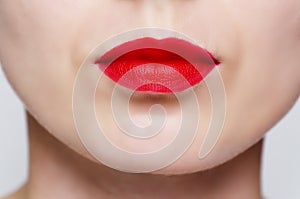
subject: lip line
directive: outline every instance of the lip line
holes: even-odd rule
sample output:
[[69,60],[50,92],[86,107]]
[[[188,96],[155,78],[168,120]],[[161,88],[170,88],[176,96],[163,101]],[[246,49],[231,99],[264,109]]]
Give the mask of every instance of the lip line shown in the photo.
[[[123,66],[131,64],[138,61],[146,61],[144,58],[140,59],[139,55],[147,55],[146,49],[157,49],[163,50],[166,46],[170,49],[174,51],[179,51],[178,55],[179,54],[183,54],[183,55],[181,58],[176,57],[176,59],[170,59],[164,62],[159,60],[159,63],[176,63],[178,66],[180,61],[184,60],[188,63],[191,63],[193,67],[185,66],[187,70],[191,68],[196,68],[195,65],[199,65],[198,71],[204,70],[205,74],[200,73],[203,79],[200,79],[195,76],[187,75],[193,82],[189,87],[193,87],[199,83],[205,78],[207,74],[217,66],[220,65],[220,61],[213,56],[214,55],[204,48],[194,44],[187,40],[181,39],[174,37],[170,37],[158,39],[151,37],[143,37],[136,39],[130,40],[118,45],[111,49],[105,52],[100,58],[96,59],[95,64],[105,73],[107,68],[114,68],[110,65],[114,64],[116,68],[121,68]],[[127,53],[139,51],[143,52],[137,55],[135,54],[131,57],[127,55],[126,59],[120,60],[118,59]],[[115,77],[114,71],[105,75],[118,84],[118,79],[112,77]],[[186,61],[183,57],[188,57],[188,60],[194,59],[191,61]],[[209,69],[205,68],[209,64]],[[150,58],[151,56],[155,57],[156,55],[152,56],[150,52]],[[152,92],[156,93],[157,91]],[[168,54],[165,56],[169,56]],[[115,71],[117,73],[119,71]],[[182,90],[186,90],[186,88]]]

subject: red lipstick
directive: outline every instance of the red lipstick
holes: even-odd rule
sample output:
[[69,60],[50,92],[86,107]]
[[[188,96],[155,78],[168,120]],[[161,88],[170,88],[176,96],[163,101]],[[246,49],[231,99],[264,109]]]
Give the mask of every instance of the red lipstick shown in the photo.
[[115,47],[96,60],[95,62],[104,73],[107,76],[115,82],[127,88],[142,92],[167,93],[178,92],[183,91],[201,82],[220,62],[209,52],[205,49],[201,47],[184,40],[176,38],[156,39],[148,37],[129,41]]

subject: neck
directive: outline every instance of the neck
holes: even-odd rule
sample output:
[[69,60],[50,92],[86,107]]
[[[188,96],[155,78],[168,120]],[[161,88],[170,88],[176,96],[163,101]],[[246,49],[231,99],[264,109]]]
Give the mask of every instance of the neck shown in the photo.
[[168,198],[199,198],[199,197],[208,199],[212,198],[233,199],[237,198],[250,199],[260,199],[260,162],[262,141],[237,157],[222,165],[209,170],[191,174],[174,176],[167,176],[148,174],[130,174],[119,172],[92,162],[82,157],[68,148],[53,137],[44,129],[28,114],[28,121],[30,144],[30,171],[29,180],[26,188],[27,198],[34,199],[46,198],[51,199],[70,198],[74,199],[91,198],[142,198],[146,199],[151,198],[163,199]]

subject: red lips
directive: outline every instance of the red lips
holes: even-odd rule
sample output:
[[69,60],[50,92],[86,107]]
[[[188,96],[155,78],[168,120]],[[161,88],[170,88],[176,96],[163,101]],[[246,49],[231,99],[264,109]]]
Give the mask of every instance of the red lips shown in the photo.
[[99,68],[104,71],[104,74],[117,83],[130,89],[143,92],[165,93],[178,92],[185,90],[201,82],[212,69],[221,63],[206,50],[187,41],[175,38],[168,38],[160,40],[152,38],[143,38],[124,43],[114,48],[95,61]]

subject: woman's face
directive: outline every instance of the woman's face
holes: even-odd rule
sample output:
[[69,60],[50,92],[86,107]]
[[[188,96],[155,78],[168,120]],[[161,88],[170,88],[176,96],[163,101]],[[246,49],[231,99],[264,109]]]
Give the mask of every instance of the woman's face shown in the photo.
[[[54,136],[65,144],[89,159],[93,158],[86,150],[77,135],[72,114],[72,94],[74,81],[79,68],[85,58],[94,47],[113,35],[136,28],[151,27],[168,28],[185,34],[201,44],[211,52],[221,61],[220,69],[226,92],[226,116],[223,130],[217,143],[207,157],[200,160],[197,156],[201,144],[205,138],[205,133],[209,126],[211,112],[210,97],[206,87],[202,83],[194,88],[201,111],[201,118],[195,140],[186,153],[176,163],[158,172],[163,173],[181,173],[199,171],[223,163],[251,146],[289,110],[300,94],[300,0],[251,0],[246,1],[222,0],[187,1],[175,0],[164,1],[108,0],[67,0],[61,1],[39,0],[15,1],[3,0],[0,3],[0,60],[7,76],[14,89],[24,102],[29,112]],[[178,116],[180,109],[175,98],[167,98],[163,96],[133,98],[130,103],[131,116],[138,122],[145,120],[149,106],[154,103],[161,103],[168,112],[165,136],[159,136],[150,140],[137,141],[121,134],[110,116],[110,108],[101,109],[96,107],[109,103],[110,97],[107,91],[111,89],[113,82],[105,81],[97,91],[95,101],[97,120],[105,120],[104,128],[107,136],[119,145],[135,152],[144,152],[162,146],[170,141],[174,133],[174,128],[179,122]]]

